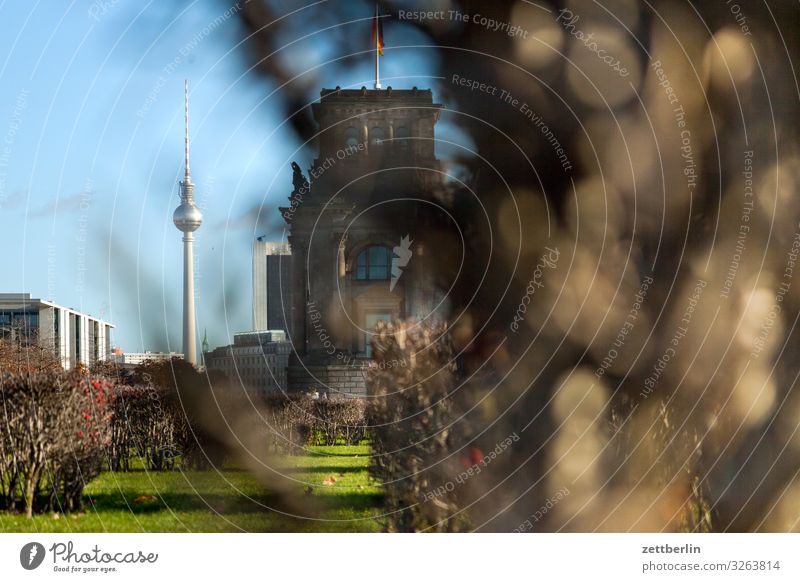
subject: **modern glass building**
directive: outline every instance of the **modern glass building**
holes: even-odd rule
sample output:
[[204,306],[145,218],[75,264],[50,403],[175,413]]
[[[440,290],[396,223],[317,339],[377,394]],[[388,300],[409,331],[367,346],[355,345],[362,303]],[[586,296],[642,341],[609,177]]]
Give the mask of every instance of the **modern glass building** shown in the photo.
[[113,325],[98,318],[44,300],[33,298],[27,293],[0,293],[0,336],[17,340],[34,341],[43,347],[50,349],[57,355],[65,369],[70,369],[80,364],[90,366],[97,361],[110,359],[112,354],[111,343],[111,332]]
[[265,241],[263,237],[258,237],[253,244],[253,329],[258,331],[275,330],[282,330],[290,334],[289,324],[291,317],[292,300],[291,295],[291,257],[289,244]]

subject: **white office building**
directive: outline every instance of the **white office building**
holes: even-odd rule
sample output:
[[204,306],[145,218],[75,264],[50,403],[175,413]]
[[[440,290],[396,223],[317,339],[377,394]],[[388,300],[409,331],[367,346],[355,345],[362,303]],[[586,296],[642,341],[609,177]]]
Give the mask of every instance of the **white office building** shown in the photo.
[[30,293],[0,293],[0,334],[6,337],[23,338],[36,341],[42,346],[52,349],[65,369],[70,369],[80,364],[90,366],[98,361],[111,359],[111,332],[113,325],[93,316],[41,299],[31,298]]
[[146,362],[157,362],[170,361],[174,358],[183,359],[184,354],[175,352],[160,352],[147,351],[143,352],[123,352],[115,358],[118,363],[129,365],[140,365]]

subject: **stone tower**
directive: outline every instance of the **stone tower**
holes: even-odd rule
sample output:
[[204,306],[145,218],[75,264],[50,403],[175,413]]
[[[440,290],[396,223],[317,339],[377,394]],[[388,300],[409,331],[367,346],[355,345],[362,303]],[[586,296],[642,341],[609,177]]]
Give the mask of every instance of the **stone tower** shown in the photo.
[[377,320],[412,317],[420,319],[442,315],[441,298],[426,270],[426,253],[432,252],[424,228],[431,212],[436,212],[435,194],[443,185],[442,173],[434,152],[434,127],[439,118],[442,106],[433,102],[431,90],[366,90],[322,90],[320,100],[313,105],[313,115],[319,126],[318,142],[319,154],[305,175],[296,163],[289,207],[280,209],[290,228],[292,288],[292,340],[294,351],[288,371],[289,391],[317,391],[332,397],[339,395],[360,396],[365,394],[363,372],[371,357],[371,332]]

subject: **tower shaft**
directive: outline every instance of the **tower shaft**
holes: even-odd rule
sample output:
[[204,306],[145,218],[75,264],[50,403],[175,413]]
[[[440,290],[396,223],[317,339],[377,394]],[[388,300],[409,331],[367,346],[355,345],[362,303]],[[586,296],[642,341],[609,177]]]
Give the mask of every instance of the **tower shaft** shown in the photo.
[[194,294],[193,251],[193,232],[186,232],[183,238],[184,252],[183,305],[183,351],[185,360],[193,365],[197,365],[196,350],[196,331],[195,324],[196,320]]

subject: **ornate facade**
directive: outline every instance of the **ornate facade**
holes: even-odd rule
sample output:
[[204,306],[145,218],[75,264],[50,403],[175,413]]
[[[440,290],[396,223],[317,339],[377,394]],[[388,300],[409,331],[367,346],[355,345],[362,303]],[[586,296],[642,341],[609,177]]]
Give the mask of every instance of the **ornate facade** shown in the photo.
[[443,301],[426,266],[426,254],[435,252],[426,236],[425,225],[443,181],[440,165],[434,154],[434,129],[442,106],[433,102],[431,90],[340,90],[322,90],[320,100],[312,106],[318,126],[319,155],[308,170],[308,179],[294,163],[294,186],[289,207],[281,209],[291,231],[289,239],[292,251],[292,340],[294,352],[288,372],[289,390],[314,390],[333,396],[340,394],[359,396],[365,393],[363,373],[371,355],[370,338],[376,321],[399,318],[423,319],[441,314]]

